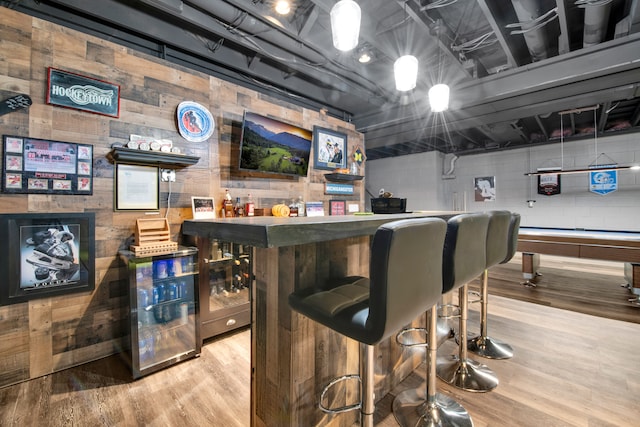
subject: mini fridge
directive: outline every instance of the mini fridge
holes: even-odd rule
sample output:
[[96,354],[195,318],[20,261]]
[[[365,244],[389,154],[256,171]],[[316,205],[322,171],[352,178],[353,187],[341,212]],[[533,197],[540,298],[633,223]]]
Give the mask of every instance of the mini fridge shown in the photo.
[[131,360],[133,378],[136,379],[200,354],[201,350],[201,341],[199,333],[198,284],[198,252],[196,248],[186,247],[179,247],[177,251],[160,255],[136,257],[133,252],[126,250],[120,251],[120,255],[127,265],[129,273]]

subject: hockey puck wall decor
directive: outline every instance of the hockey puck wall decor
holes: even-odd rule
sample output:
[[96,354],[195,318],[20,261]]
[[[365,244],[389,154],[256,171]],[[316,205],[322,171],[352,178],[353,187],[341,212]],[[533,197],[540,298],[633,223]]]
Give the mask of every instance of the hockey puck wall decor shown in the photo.
[[206,140],[211,137],[215,129],[215,123],[211,114],[205,107],[195,102],[190,101],[186,101],[179,104],[177,108],[177,112],[178,130],[182,137],[191,142],[201,142]]

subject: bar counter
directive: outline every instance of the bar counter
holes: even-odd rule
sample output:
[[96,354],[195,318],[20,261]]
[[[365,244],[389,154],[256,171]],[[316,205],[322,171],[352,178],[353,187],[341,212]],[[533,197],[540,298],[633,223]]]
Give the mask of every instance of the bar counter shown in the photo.
[[[341,375],[358,373],[359,343],[339,335],[291,310],[288,305],[288,295],[296,289],[313,286],[328,279],[352,275],[368,276],[370,239],[381,224],[405,218],[438,217],[446,219],[461,212],[426,211],[414,213],[381,215],[361,215],[281,218],[268,216],[262,217],[198,220],[188,220],[183,223],[183,234],[197,236],[201,268],[207,268],[204,260],[211,238],[253,246],[253,269],[255,283],[251,290],[251,426],[351,426],[359,419],[357,411],[330,417],[317,408],[322,387],[332,379]],[[376,346],[376,400],[380,399],[404,379],[422,360],[421,353],[402,349],[392,338]],[[345,395],[352,401],[358,394],[352,385],[335,399],[334,405],[345,404]],[[416,326],[424,326],[422,316],[413,322]]]

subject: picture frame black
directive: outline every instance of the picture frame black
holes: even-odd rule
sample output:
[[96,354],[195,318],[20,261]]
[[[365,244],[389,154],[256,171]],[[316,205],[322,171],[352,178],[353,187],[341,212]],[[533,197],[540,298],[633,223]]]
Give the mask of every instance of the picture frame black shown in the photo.
[[[346,168],[347,162],[347,135],[343,133],[317,126],[313,127],[314,169],[332,170],[340,168]],[[333,152],[328,147],[332,147]],[[339,155],[339,159],[335,157]]]
[[2,192],[7,193],[35,194],[76,195],[93,195],[93,145],[9,135],[3,135],[2,166]]
[[485,176],[483,177],[478,177],[474,178],[474,201],[479,202],[492,202],[496,200],[496,180],[495,176]]
[[160,183],[159,168],[154,166],[138,165],[123,163],[116,163],[114,177],[114,211],[159,211],[159,189]]
[[50,297],[79,292],[92,292],[95,288],[95,214],[91,212],[83,213],[24,213],[0,214],[0,247],[7,258],[0,265],[0,274],[4,279],[0,284],[0,305],[8,305],[26,302],[32,299]]

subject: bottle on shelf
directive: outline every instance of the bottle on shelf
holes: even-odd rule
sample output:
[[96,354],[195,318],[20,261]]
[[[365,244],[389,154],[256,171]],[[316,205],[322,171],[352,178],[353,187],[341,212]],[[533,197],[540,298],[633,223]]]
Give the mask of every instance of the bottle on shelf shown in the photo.
[[236,197],[236,203],[234,209],[235,217],[241,217],[245,216],[245,211],[243,206],[240,200],[240,197]]
[[358,165],[355,161],[351,163],[349,173],[353,175],[358,175]]
[[254,203],[252,199],[252,195],[250,194],[249,193],[247,202],[245,206],[245,215],[250,217],[254,216]]
[[223,206],[222,213],[223,217],[233,217],[234,215],[234,207],[233,205],[231,196],[228,189],[226,189],[224,198],[223,202]]
[[302,196],[299,196],[297,204],[298,206],[298,216],[300,217],[304,217],[305,215],[305,203]]
[[289,209],[290,209],[289,213],[289,217],[297,217],[298,215],[298,205],[296,200],[294,198],[289,205]]

